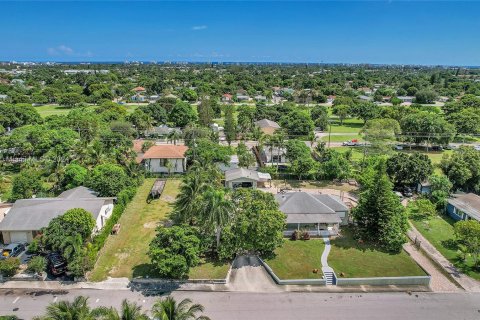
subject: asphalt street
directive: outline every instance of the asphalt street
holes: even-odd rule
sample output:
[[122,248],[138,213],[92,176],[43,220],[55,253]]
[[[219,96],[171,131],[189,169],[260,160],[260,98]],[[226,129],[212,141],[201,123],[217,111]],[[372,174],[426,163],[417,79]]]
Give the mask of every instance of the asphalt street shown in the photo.
[[[201,303],[205,308],[205,313],[213,320],[237,320],[251,319],[272,320],[295,319],[310,320],[317,319],[394,320],[419,319],[452,320],[476,320],[480,319],[480,293],[354,293],[298,293],[292,292],[270,293],[232,292],[190,292],[174,292],[173,294],[177,299],[190,298],[196,303]],[[41,314],[49,303],[65,299],[72,299],[78,295],[88,296],[91,306],[111,306],[118,307],[124,298],[138,303],[147,311],[159,296],[144,296],[139,292],[134,292],[126,290],[89,290],[83,289],[64,291],[16,290],[0,290],[0,315],[14,314],[23,319],[30,319],[34,316]]]

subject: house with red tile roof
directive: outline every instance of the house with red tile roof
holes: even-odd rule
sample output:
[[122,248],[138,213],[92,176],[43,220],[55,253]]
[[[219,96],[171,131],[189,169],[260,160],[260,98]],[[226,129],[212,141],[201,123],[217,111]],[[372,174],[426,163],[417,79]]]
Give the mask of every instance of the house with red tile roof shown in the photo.
[[156,145],[151,147],[144,153],[142,162],[144,163],[145,167],[149,172],[156,173],[182,173],[186,171],[186,152],[188,149],[188,147],[183,145]]

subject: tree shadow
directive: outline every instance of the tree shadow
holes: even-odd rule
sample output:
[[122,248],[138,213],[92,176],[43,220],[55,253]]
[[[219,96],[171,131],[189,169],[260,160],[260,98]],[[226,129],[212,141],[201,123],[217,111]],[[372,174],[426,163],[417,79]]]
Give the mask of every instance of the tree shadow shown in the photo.
[[162,279],[152,264],[148,263],[144,263],[133,267],[133,280],[129,283],[129,287],[131,291],[135,291],[140,292],[145,296],[159,296],[166,295],[180,288],[181,283],[182,285],[182,280]]
[[448,239],[446,240],[442,240],[441,243],[442,246],[447,249],[455,251],[458,250],[458,245],[454,239]]

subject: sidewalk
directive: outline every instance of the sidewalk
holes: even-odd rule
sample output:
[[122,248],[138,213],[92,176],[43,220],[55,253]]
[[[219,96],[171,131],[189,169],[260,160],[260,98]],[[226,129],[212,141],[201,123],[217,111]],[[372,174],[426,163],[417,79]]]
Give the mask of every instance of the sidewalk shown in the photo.
[[480,282],[473,279],[462,273],[439,252],[414,226],[410,224],[410,229],[407,233],[408,237],[414,242],[420,241],[420,246],[427,255],[431,259],[438,265],[448,274],[449,274],[452,280],[465,290],[471,292],[480,292]]

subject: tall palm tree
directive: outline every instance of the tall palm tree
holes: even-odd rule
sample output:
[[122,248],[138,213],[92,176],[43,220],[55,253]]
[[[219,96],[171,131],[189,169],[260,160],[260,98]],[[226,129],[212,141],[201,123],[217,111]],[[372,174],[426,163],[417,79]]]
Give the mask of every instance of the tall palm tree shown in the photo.
[[279,130],[277,131],[276,131],[273,137],[274,141],[274,145],[275,143],[277,147],[277,169],[279,164],[280,159],[280,155],[281,151],[285,146],[286,135],[284,131],[283,130]]
[[273,166],[273,149],[275,145],[275,140],[273,136],[268,136],[268,137],[265,142],[265,144],[268,148],[270,152],[270,157],[271,163]]
[[212,188],[204,194],[202,213],[202,220],[208,225],[213,225],[215,230],[216,238],[216,246],[217,250],[219,249],[221,234],[222,230],[231,220],[234,208],[232,202],[228,199],[227,199],[224,191]]
[[184,178],[181,186],[180,191],[176,198],[174,205],[175,220],[182,222],[188,222],[192,223],[195,215],[199,208],[199,198],[201,194],[205,191],[206,185],[202,176],[201,168],[193,166],[188,174]]
[[157,301],[154,305],[152,309],[152,313],[155,319],[160,320],[211,320],[206,316],[197,316],[198,313],[203,313],[204,309],[203,305],[197,304],[192,304],[192,301],[189,299],[185,299],[178,303],[176,301],[174,298],[169,296],[164,299]]
[[181,137],[181,132],[175,129],[170,132],[169,132],[167,136],[168,142],[173,142],[175,146],[177,142]]
[[129,301],[125,299],[122,302],[120,313],[115,308],[111,307],[110,308],[104,307],[95,308],[92,313],[96,320],[149,320],[148,316],[141,312],[141,306],[140,306],[133,302],[129,302]]
[[92,311],[88,305],[88,297],[80,296],[76,296],[73,302],[67,301],[61,301],[53,303],[46,307],[46,312],[45,316],[37,317],[33,319],[40,320],[94,320],[95,318]]

